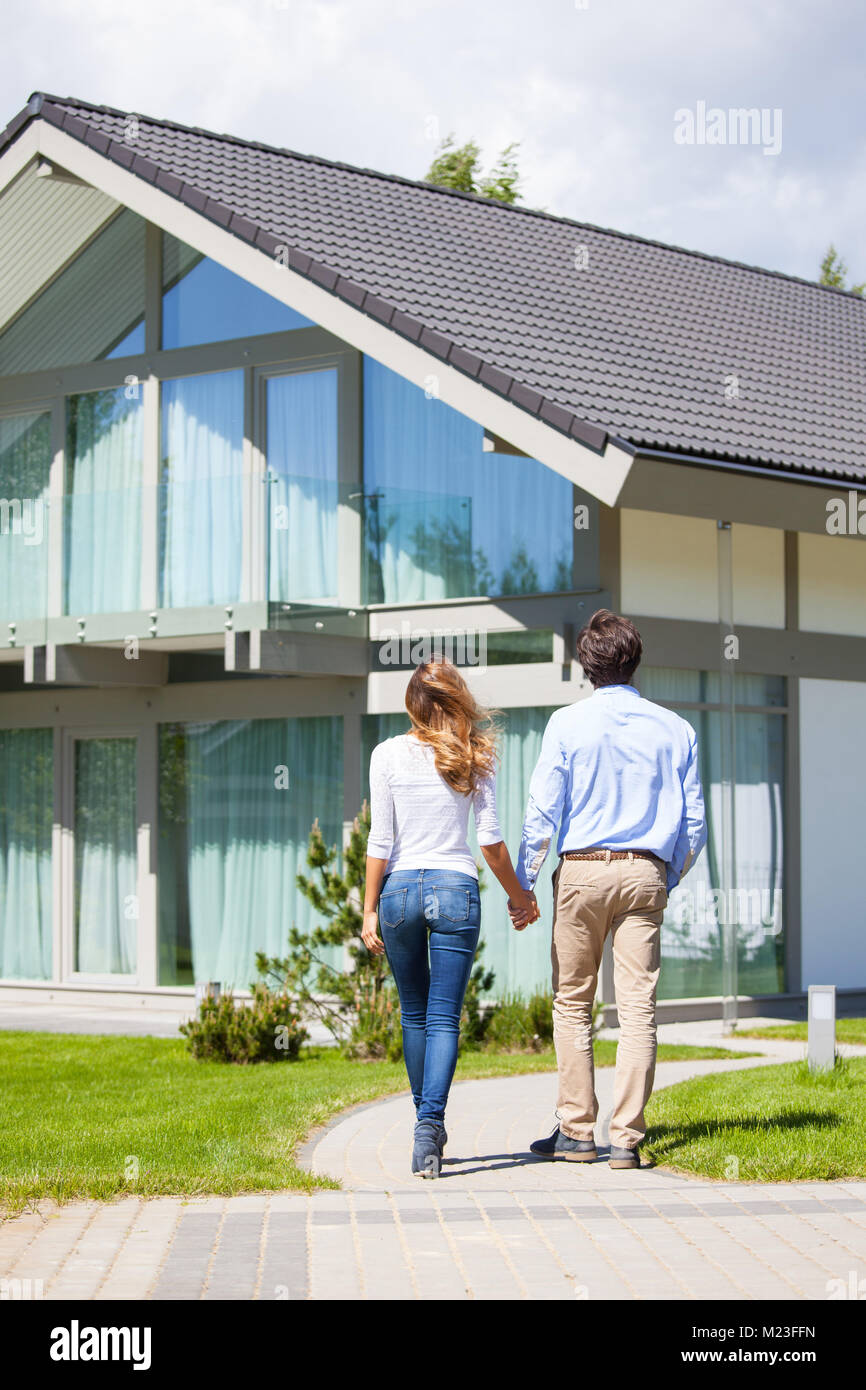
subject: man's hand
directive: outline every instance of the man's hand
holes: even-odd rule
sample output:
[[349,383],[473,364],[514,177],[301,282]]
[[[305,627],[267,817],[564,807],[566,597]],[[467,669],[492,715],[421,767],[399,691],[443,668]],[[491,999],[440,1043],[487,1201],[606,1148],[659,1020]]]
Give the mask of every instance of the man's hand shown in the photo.
[[540,916],[536,899],[533,892],[525,890],[520,899],[508,899],[507,904],[509,914],[515,930],[520,931],[524,930],[526,926],[538,920]]
[[364,911],[363,920],[362,939],[370,955],[379,956],[384,953],[384,945],[378,933],[378,916],[376,911]]

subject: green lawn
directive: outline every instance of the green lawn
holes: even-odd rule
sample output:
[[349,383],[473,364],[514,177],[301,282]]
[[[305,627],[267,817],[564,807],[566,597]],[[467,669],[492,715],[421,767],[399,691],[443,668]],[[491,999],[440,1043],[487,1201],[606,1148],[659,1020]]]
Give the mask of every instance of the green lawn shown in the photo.
[[658,1092],[649,1103],[646,1154],[660,1164],[710,1178],[746,1181],[818,1180],[866,1177],[866,1057],[840,1062],[833,1072],[811,1076],[804,1061],[701,1077]]
[[[0,1031],[0,1200],[14,1207],[37,1197],[106,1199],[122,1193],[185,1195],[335,1186],[296,1167],[295,1151],[310,1131],[348,1106],[407,1088],[403,1063],[352,1063],[328,1049],[310,1049],[303,1060],[244,1067],[192,1060],[182,1040]],[[552,1050],[534,1054],[465,1053],[458,1064],[457,1079],[551,1070],[555,1065]],[[660,1059],[729,1055],[718,1049],[659,1048]],[[610,1065],[615,1057],[615,1042],[597,1043],[597,1064]]]
[[[767,1026],[754,1029],[738,1027],[736,1035],[741,1037],[801,1041],[806,1042],[808,1034],[808,1026],[806,1021],[787,1024]],[[839,1042],[866,1045],[866,1018],[843,1018],[836,1021],[836,1037]]]

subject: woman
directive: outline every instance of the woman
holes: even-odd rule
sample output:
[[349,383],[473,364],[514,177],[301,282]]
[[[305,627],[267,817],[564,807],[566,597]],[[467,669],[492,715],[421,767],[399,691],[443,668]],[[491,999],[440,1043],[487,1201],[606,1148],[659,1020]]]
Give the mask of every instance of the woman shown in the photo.
[[508,896],[518,930],[538,917],[534,896],[519,884],[498,824],[495,795],[495,750],[489,713],[480,709],[457,668],[445,659],[419,665],[410,679],[405,701],[412,729],[375,747],[370,762],[371,826],[367,849],[363,941],[373,954],[386,952],[397,986],[401,1007],[404,1058],[416,1108],[412,1171],[430,1179],[438,1176],[445,1142],[444,1112],[456,1063],[461,1010],[481,927],[477,866],[467,844],[468,815],[472,805],[481,853]]

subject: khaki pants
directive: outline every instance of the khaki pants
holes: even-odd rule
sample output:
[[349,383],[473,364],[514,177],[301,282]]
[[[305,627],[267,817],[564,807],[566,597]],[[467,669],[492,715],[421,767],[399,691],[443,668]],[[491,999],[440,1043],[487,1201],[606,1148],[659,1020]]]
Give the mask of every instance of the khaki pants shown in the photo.
[[644,1109],[652,1090],[656,1056],[655,1002],[660,963],[660,927],[667,899],[665,867],[661,860],[636,858],[616,860],[561,860],[554,877],[555,903],[552,949],[554,1004],[554,1034],[559,1076],[558,1118],[563,1132],[577,1140],[592,1140],[598,1113],[591,1036],[591,1014],[605,938],[610,930],[613,944],[615,993],[620,1028],[615,1077],[615,1094],[609,1141],[619,1148],[633,1148],[645,1138]]

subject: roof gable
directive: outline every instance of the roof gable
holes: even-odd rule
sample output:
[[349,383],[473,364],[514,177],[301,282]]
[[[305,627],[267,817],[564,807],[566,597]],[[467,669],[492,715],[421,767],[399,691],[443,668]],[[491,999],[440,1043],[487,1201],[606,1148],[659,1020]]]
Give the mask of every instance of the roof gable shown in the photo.
[[611,437],[636,448],[669,450],[831,478],[866,479],[866,301],[805,281],[463,194],[139,116],[133,137],[128,114],[75,101],[37,96],[0,137],[0,150],[33,119],[44,119],[272,257],[287,246],[291,268],[558,431],[600,452]]

